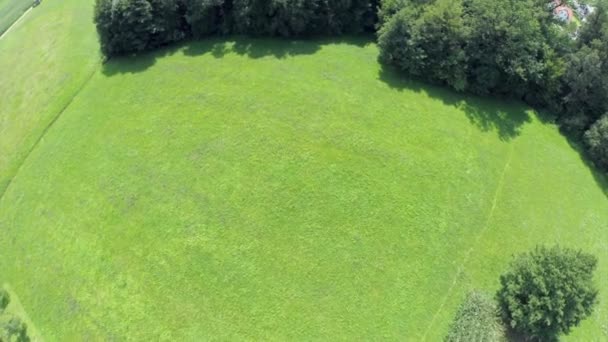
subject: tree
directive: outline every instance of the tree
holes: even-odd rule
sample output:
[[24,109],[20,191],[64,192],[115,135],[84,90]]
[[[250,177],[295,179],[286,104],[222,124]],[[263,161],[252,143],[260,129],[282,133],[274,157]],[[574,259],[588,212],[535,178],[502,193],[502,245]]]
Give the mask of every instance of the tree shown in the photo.
[[608,113],[594,124],[591,127],[585,134],[584,139],[587,151],[592,159],[596,164],[599,167],[608,172]]
[[474,291],[469,293],[459,308],[455,318],[445,339],[446,342],[466,342],[470,341],[491,342],[505,341],[504,329],[499,319],[499,313],[496,304],[493,299],[484,293],[478,291]]
[[153,36],[157,29],[153,15],[153,9],[150,3],[146,0],[96,0],[95,20],[101,41],[102,51],[107,55],[111,55],[142,51],[150,47]]
[[378,42],[381,53],[380,57],[383,61],[395,65],[403,71],[411,75],[424,78],[437,83],[446,84],[458,90],[464,90],[466,86],[466,55],[464,49],[467,38],[467,32],[462,17],[462,7],[460,2],[448,0],[438,0],[431,4],[423,6],[407,6],[391,17],[386,24],[380,29]]
[[469,77],[470,91],[481,94],[506,94],[520,98],[527,92],[529,82],[540,82],[545,74],[547,50],[546,40],[541,25],[546,9],[533,0],[507,0],[503,1],[487,0],[464,0],[466,19],[470,32],[467,48],[467,55],[469,67]]
[[570,131],[576,132],[579,137],[581,133],[603,113],[608,109],[608,78],[603,74],[604,62],[601,58],[598,50],[584,45],[580,50],[567,56],[567,69],[563,77],[564,87],[565,92],[562,100],[564,109],[565,127]]
[[148,0],[151,8],[151,13],[152,21],[151,25],[150,40],[146,48],[154,48],[184,39],[188,30],[186,26],[185,15],[185,4],[180,0]]
[[377,19],[376,11],[379,0],[96,0],[95,13],[95,21],[100,39],[102,51],[106,56],[136,52],[154,48],[190,37],[200,37],[216,34],[238,34],[291,37],[298,36],[356,33],[374,30]]
[[226,6],[230,6],[223,0],[187,0],[186,5],[185,20],[189,26],[190,30],[195,37],[201,37],[222,32],[223,29],[226,22]]
[[597,263],[597,258],[581,251],[557,247],[550,248],[538,247],[531,252],[523,254],[513,260],[508,271],[500,277],[501,287],[497,294],[497,299],[505,323],[515,331],[528,337],[535,338],[545,341],[555,340],[559,334],[568,334],[570,330],[591,314],[597,298],[597,290],[594,286],[592,279]]

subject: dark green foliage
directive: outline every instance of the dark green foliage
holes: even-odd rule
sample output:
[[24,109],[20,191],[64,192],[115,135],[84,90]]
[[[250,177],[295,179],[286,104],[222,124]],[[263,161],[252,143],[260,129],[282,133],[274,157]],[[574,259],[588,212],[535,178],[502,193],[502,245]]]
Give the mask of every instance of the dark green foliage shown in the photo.
[[546,68],[545,47],[539,16],[543,14],[545,10],[537,6],[535,0],[509,0],[499,1],[477,0],[465,0],[465,20],[470,31],[467,47],[469,89],[475,93],[486,94],[513,94],[519,97],[525,93],[528,82],[537,82],[541,80]]
[[252,35],[279,36],[288,37],[333,34],[357,33],[374,30],[377,19],[376,12],[379,0],[96,0],[95,20],[100,38],[102,50],[107,56],[140,51],[153,48],[183,39],[189,36],[200,37],[213,34],[228,34],[232,33]]
[[499,319],[499,312],[493,299],[482,292],[474,291],[469,293],[459,308],[455,318],[445,339],[446,342],[466,342],[470,341],[481,342],[492,342],[505,341],[504,329]]
[[[598,49],[583,45],[581,49],[567,56],[567,68],[563,77],[563,86],[564,92],[562,100],[564,112],[563,117],[566,129],[573,131],[579,135],[583,130],[600,117],[600,115],[608,111],[608,75],[605,71],[607,69]],[[578,121],[580,126],[570,124],[574,120]]]
[[526,92],[528,85],[541,83],[548,73],[548,58],[553,54],[544,40],[542,23],[548,11],[535,0],[509,0],[501,1],[479,0],[447,1],[441,0],[429,1],[385,0],[380,15],[384,24],[379,33],[379,43],[383,60],[399,67],[409,74],[449,85],[458,90],[466,90],[481,94],[513,94],[522,97]]
[[505,323],[516,332],[528,337],[548,341],[555,340],[559,334],[568,334],[571,328],[578,325],[581,321],[591,314],[596,303],[597,293],[592,280],[593,274],[597,264],[597,258],[592,255],[586,254],[580,251],[556,247],[551,248],[537,247],[534,251],[520,255],[512,262],[508,271],[500,277],[501,287],[497,294],[497,298]]
[[585,134],[584,139],[588,152],[594,162],[602,169],[608,171],[608,113],[594,124],[591,127]]
[[9,293],[5,290],[0,288],[0,312],[1,314],[6,307],[7,307],[10,302],[10,297]]
[[448,0],[439,0],[432,6],[407,6],[394,15],[381,29],[379,33],[379,45],[381,52],[381,59],[398,67],[409,74],[419,77],[424,77],[437,83],[445,83],[459,90],[464,90],[466,86],[466,58],[464,49],[467,39],[467,31],[462,20],[462,7],[459,2]]
[[27,325],[23,322],[17,317],[10,315],[2,315],[0,318],[0,341],[13,342],[25,342],[30,341],[27,331]]
[[122,53],[141,51],[147,48],[152,40],[152,34],[154,31],[154,22],[152,6],[147,0],[98,0],[96,4],[95,15],[95,20],[97,24],[97,29],[100,34],[102,50],[105,54],[110,55]]
[[186,0],[185,20],[188,25],[188,30],[196,37],[200,37],[217,33],[221,33],[223,26],[226,21],[226,11],[227,5],[224,0]]
[[205,7],[212,10],[205,13],[208,20],[197,23],[192,22],[194,32],[200,31],[195,25],[203,25],[206,30],[209,23],[214,27],[221,27],[223,33],[236,33],[252,35],[281,36],[285,37],[330,34],[357,33],[375,29],[377,0],[235,0],[217,1],[211,0]]
[[186,28],[184,14],[185,8],[181,2],[174,0],[96,0],[95,13],[95,21],[100,39],[102,52],[108,56],[141,51],[157,47],[183,39],[186,35]]
[[153,48],[184,39],[187,32],[187,28],[185,20],[185,6],[181,0],[148,0],[151,7],[152,23],[152,31],[150,37],[151,40],[148,47]]

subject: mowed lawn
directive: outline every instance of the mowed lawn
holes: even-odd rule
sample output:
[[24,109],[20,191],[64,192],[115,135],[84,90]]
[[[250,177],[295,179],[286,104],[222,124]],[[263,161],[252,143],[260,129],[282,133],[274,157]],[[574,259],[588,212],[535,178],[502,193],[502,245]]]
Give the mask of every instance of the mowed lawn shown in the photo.
[[0,201],[0,276],[19,296],[22,305],[42,335],[49,341],[117,339],[146,340],[418,340],[437,341],[443,338],[459,303],[469,289],[497,290],[499,277],[513,254],[528,250],[541,243],[583,248],[601,259],[596,277],[601,301],[595,312],[567,341],[605,341],[608,337],[608,200],[605,187],[553,125],[543,123],[528,109],[520,104],[479,99],[408,81],[377,63],[378,50],[365,38],[301,42],[237,39],[208,40],[133,58],[115,59],[104,65],[80,91],[27,158]]
[[[12,28],[0,41],[0,196],[3,192],[27,155],[50,124],[67,105],[79,90],[100,66],[99,47],[94,26],[92,22],[93,8],[93,0],[45,0]],[[27,1],[0,0],[0,7],[23,3]]]
[[0,0],[0,36],[29,8],[31,7],[34,1],[32,0]]

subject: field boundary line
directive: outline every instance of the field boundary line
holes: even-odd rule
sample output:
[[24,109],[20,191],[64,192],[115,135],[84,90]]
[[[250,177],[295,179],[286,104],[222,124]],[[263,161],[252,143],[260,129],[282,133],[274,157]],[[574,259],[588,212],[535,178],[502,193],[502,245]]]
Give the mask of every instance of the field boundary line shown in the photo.
[[466,253],[462,263],[458,266],[456,274],[438,309],[434,315],[423,335],[421,340],[426,341],[428,334],[433,326],[439,315],[444,308],[452,294],[460,277],[464,271],[473,251],[489,228],[490,223],[493,217],[500,196],[504,187],[504,182],[506,174],[512,160],[514,152],[514,143],[512,143],[508,154],[507,160],[500,176],[493,198],[491,206],[485,221],[485,224],[477,235],[473,243]]
[[36,140],[25,154],[25,155],[19,163],[13,174],[9,178],[4,189],[0,189],[0,203],[1,203],[6,193],[12,184],[13,180],[17,177],[23,166],[32,153],[40,143],[55,123],[62,115],[68,107],[72,104],[74,100],[88,84],[98,71],[101,64],[101,62],[97,62],[95,67],[91,73],[82,83],[74,93],[69,99],[61,108],[58,112],[50,121],[43,130]]
[[1,40],[19,23],[32,9],[33,11],[33,7],[31,6],[12,24],[11,25],[5,32],[0,35],[0,40]]

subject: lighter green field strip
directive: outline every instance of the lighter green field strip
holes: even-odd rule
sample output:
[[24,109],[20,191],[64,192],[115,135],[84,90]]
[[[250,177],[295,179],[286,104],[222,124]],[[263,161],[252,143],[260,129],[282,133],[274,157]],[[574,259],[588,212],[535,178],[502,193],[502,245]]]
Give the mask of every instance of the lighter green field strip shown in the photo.
[[91,21],[93,1],[68,0],[66,1],[45,1],[33,10],[16,25],[12,29],[9,35],[4,36],[0,44],[0,74],[2,78],[0,89],[2,96],[0,103],[0,194],[4,193],[11,181],[30,152],[35,147],[49,127],[66,107],[100,65],[99,51],[94,27]]

